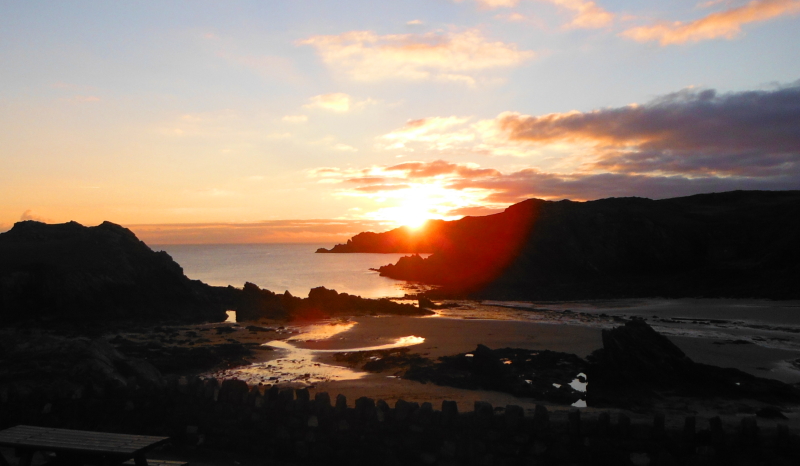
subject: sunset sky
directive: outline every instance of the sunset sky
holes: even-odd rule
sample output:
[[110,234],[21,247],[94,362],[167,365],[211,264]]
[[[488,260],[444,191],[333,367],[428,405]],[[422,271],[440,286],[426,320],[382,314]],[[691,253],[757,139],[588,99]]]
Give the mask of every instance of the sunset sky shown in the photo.
[[25,219],[95,225],[105,220],[128,226],[149,243],[201,242],[340,241],[363,230],[380,231],[426,218],[454,218],[491,213],[527,198],[586,200],[625,196],[660,198],[734,189],[800,189],[800,0],[731,0],[650,2],[611,0],[194,1],[0,1],[0,232]]

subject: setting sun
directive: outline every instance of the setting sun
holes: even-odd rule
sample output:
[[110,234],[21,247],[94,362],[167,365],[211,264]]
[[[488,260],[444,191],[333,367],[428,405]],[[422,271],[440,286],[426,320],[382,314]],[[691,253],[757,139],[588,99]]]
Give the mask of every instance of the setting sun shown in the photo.
[[414,229],[422,227],[429,218],[427,210],[419,208],[409,207],[399,207],[396,213],[395,222],[401,225]]

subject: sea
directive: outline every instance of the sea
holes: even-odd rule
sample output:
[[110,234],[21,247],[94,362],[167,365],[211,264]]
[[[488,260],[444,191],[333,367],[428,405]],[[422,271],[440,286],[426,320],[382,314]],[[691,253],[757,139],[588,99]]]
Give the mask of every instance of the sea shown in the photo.
[[288,291],[295,296],[306,297],[310,289],[321,286],[365,298],[402,297],[408,292],[418,288],[413,284],[380,276],[374,269],[387,264],[394,263],[405,254],[316,254],[316,250],[323,247],[330,248],[330,244],[295,243],[281,244],[268,244],[169,245],[153,245],[152,249],[165,251],[182,267],[189,278],[200,280],[210,285],[242,287],[246,281],[277,293]]

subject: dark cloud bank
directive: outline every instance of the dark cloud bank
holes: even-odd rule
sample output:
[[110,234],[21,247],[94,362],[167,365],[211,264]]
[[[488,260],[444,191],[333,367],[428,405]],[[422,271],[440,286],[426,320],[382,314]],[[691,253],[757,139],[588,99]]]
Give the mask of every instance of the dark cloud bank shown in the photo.
[[582,141],[596,144],[597,158],[585,166],[586,170],[606,172],[566,176],[527,170],[480,182],[482,186],[502,189],[508,199],[532,194],[588,198],[625,195],[637,195],[659,198],[703,192],[743,189],[796,189],[800,184],[800,81],[772,90],[718,94],[713,90],[686,90],[664,96],[644,105],[605,109],[584,113],[551,114],[537,117],[514,114],[503,114],[497,119],[508,140],[533,144],[569,141]]

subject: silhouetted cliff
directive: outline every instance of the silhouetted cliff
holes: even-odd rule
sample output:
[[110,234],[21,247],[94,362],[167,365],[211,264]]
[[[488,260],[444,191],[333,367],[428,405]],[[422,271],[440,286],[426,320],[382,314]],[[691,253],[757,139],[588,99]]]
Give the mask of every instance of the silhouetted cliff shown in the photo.
[[109,222],[93,227],[85,227],[75,222],[50,225],[33,221],[18,222],[10,231],[0,234],[0,314],[4,322],[32,319],[82,322],[113,319],[205,321],[222,321],[227,316],[210,286],[186,278],[181,267],[165,252],[154,252],[129,230]]
[[281,295],[248,282],[240,289],[229,286],[225,288],[220,287],[216,288],[219,297],[228,309],[237,310],[237,322],[256,321],[262,319],[297,320],[312,320],[337,316],[368,315],[412,315],[416,316],[433,315],[432,311],[408,304],[397,303],[387,299],[368,299],[319,287],[310,290],[307,299],[294,296],[287,291]]
[[512,206],[501,213],[484,217],[469,217],[437,226],[436,252],[429,257],[410,256],[378,269],[383,276],[442,285],[441,295],[466,295],[500,298],[563,299],[586,298],[662,296],[669,297],[755,297],[781,299],[800,299],[800,195],[800,191],[767,192],[736,191],[659,200],[639,198],[613,198],[587,202],[528,200]]
[[439,220],[429,220],[422,231],[403,226],[383,233],[363,232],[356,235],[344,244],[338,244],[330,249],[320,248],[315,253],[432,253],[440,246],[447,233],[443,229],[449,223]]

